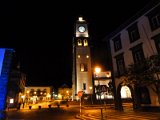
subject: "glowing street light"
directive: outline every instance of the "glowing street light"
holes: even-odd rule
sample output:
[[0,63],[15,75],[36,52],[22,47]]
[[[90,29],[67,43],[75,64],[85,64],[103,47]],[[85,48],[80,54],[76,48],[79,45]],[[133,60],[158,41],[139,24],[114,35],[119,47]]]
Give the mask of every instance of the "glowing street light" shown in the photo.
[[101,68],[97,67],[96,66],[95,71],[98,75],[101,71]]
[[92,87],[89,87],[90,90],[92,90]]
[[[98,78],[98,94],[100,97],[100,104],[101,102],[101,96],[100,83],[100,82],[98,77],[100,76],[98,76],[101,71],[101,68],[97,67],[95,69],[97,80]],[[101,120],[103,120],[103,108],[99,109],[101,110]]]
[[[97,79],[98,77],[100,76],[98,76],[101,71],[101,68],[97,67],[95,69]],[[98,81],[98,85],[100,85],[99,80]]]
[[100,87],[100,82],[98,76],[99,78],[99,73],[101,72],[101,68],[100,67],[96,67],[95,69],[97,80],[98,78],[98,93],[100,97],[100,102],[101,100]]

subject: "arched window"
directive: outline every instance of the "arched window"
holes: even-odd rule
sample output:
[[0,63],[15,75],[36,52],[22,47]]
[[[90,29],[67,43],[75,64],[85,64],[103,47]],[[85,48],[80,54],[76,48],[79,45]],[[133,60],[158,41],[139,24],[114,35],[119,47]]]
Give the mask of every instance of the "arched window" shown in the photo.
[[122,86],[121,91],[121,98],[131,98],[131,94],[130,89],[126,86]]
[[84,46],[88,46],[88,42],[85,38],[84,40],[83,43],[84,41]]
[[85,72],[89,70],[88,69],[87,64],[81,63],[80,66],[80,70],[81,72]]
[[82,40],[78,39],[78,46],[82,46]]

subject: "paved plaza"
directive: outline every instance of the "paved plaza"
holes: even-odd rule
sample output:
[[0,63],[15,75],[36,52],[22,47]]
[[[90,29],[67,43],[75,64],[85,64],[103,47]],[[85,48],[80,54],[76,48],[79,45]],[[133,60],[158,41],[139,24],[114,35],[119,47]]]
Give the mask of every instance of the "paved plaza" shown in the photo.
[[128,111],[119,111],[108,109],[105,110],[104,108],[103,113],[101,113],[101,110],[93,111],[92,112],[90,111],[87,112],[86,110],[84,114],[82,113],[81,117],[80,115],[75,116],[78,118],[76,119],[89,120],[103,120],[101,119],[106,120],[160,120],[160,112],[148,112],[132,111],[134,110]]
[[65,105],[61,105],[59,109],[57,106],[52,106],[52,108],[48,108],[48,105],[45,103],[40,105],[42,105],[42,107],[43,108],[39,109],[38,105],[34,105],[32,109],[30,109],[27,107],[20,109],[21,110],[12,109],[8,111],[6,111],[7,113],[7,119],[5,120],[79,120],[77,119],[86,120],[160,120],[160,112],[156,111],[156,112],[149,111],[151,112],[134,111],[131,107],[127,107],[122,111],[118,111],[114,109],[114,108],[110,106],[103,107],[96,105],[98,106],[82,106],[81,112],[81,116],[80,113],[80,108],[78,104],[76,105],[69,105],[69,107],[68,107]]

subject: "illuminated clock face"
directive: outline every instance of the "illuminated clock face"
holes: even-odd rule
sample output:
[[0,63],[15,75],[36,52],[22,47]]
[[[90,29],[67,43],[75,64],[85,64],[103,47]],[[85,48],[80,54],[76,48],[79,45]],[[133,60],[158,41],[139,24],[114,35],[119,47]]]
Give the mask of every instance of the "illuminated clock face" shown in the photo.
[[79,32],[83,33],[84,31],[85,33],[85,27],[83,26],[79,26],[78,28]]

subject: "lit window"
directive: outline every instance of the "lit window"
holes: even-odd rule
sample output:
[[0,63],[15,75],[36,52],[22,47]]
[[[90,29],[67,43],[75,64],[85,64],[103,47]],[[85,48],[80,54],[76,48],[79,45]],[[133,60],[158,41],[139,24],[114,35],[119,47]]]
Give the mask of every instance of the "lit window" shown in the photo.
[[80,70],[81,72],[85,72],[88,71],[87,64],[80,64]]
[[81,64],[80,67],[80,71],[83,72],[84,70],[84,64]]
[[109,77],[107,78],[111,77],[111,72],[109,71],[106,72],[106,77]]
[[14,99],[10,99],[10,103],[14,103]]
[[84,46],[88,46],[88,42],[85,38],[84,42]]
[[78,40],[78,46],[82,46],[82,41],[80,40]]
[[86,55],[86,58],[89,58],[89,55]]
[[121,89],[121,98],[131,98],[131,94],[130,90],[127,86],[123,86]]

